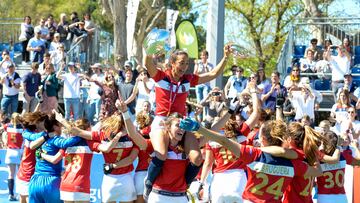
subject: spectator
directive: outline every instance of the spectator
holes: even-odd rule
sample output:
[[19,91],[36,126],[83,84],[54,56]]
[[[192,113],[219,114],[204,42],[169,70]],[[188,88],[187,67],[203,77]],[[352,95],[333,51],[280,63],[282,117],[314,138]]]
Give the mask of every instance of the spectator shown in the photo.
[[329,51],[327,50],[326,49],[323,53],[323,59],[317,62],[315,66],[315,72],[318,72],[317,77],[321,79],[330,79],[330,76],[325,74],[330,74],[332,69],[332,62],[331,64],[328,57],[326,57]]
[[58,106],[58,102],[57,100],[59,85],[58,78],[56,77],[56,73],[53,64],[49,64],[45,66],[45,74],[43,79],[41,83],[42,83],[42,95],[43,101],[41,105],[41,111],[49,115],[51,114],[54,109],[56,110]]
[[67,40],[68,32],[68,28],[69,24],[66,19],[66,15],[65,13],[61,13],[60,16],[60,20],[57,27],[57,31],[56,32],[60,34],[60,42],[61,42],[65,45],[65,49],[68,50],[70,47],[69,40]]
[[95,24],[91,21],[91,17],[90,13],[85,13],[83,17],[83,20],[85,24],[84,27],[86,31],[90,34],[94,34],[93,33],[95,30]]
[[70,119],[70,111],[72,110],[73,115],[73,119],[75,120],[79,119],[79,115],[80,91],[80,79],[84,77],[84,75],[82,74],[77,73],[75,68],[80,68],[80,64],[75,65],[73,62],[69,62],[68,65],[69,72],[64,74],[61,74],[63,67],[58,71],[57,77],[63,81],[64,83],[63,95],[65,111],[65,119],[68,120]]
[[281,92],[281,96],[286,98],[287,96],[287,91],[285,87],[280,84],[280,73],[276,71],[271,74],[271,84],[269,84],[266,86],[265,87],[262,94],[261,99],[263,103],[263,107],[265,110],[268,109],[272,112],[275,112],[276,103],[276,99],[278,95],[279,97]]
[[[100,111],[101,107],[101,96],[99,93],[101,90],[100,86],[93,82],[90,82],[89,97],[89,111],[88,120],[93,124],[99,120]],[[101,83],[105,82],[104,81],[104,75],[101,71],[102,65],[99,63],[95,63],[95,64],[91,66],[91,67],[93,74],[90,79],[95,80]]]
[[54,65],[55,71],[59,70],[60,65],[63,63],[65,63],[66,57],[65,48],[64,44],[60,43],[56,50],[52,51],[50,56],[52,64]]
[[[48,27],[46,26],[47,22],[45,21],[48,21],[44,18],[41,18],[39,22],[39,25],[35,27],[35,30],[40,30],[41,32],[41,37],[40,35],[41,39],[45,42],[43,43],[47,43],[47,40],[50,39],[50,33]],[[48,47],[49,46],[45,47],[48,48]],[[47,45],[49,45],[48,43]]]
[[[209,63],[208,60],[208,52],[205,50],[201,51],[200,60],[198,60],[194,67],[194,74],[200,75],[201,74],[206,73],[210,71],[214,68],[213,64]],[[211,89],[210,85],[210,81],[206,83],[197,85],[195,88],[196,88],[196,95],[197,103],[200,103],[209,93]]]
[[349,107],[347,111],[348,113],[348,119],[341,123],[340,132],[340,134],[344,134],[345,133],[349,134],[349,133],[354,137],[352,138],[356,139],[359,137],[360,133],[360,121],[356,120],[356,109],[353,107]]
[[257,87],[261,90],[259,91],[263,91],[264,87],[269,84],[270,84],[270,82],[266,77],[265,72],[263,67],[259,67],[258,71],[257,69],[258,80],[257,83]]
[[304,115],[301,120],[301,124],[304,126],[308,126],[311,127],[312,122],[310,116],[306,115]]
[[118,83],[119,91],[121,97],[123,101],[125,101],[126,104],[129,110],[132,122],[133,121],[135,121],[135,110],[136,100],[134,96],[132,98],[131,95],[135,93],[133,93],[135,85],[134,84],[132,81],[133,77],[133,72],[131,68],[126,68],[125,71],[125,80],[123,81]]
[[318,40],[315,38],[314,38],[310,40],[310,44],[308,48],[306,49],[304,54],[305,56],[308,55],[308,50],[311,50],[313,53],[313,60],[316,61],[321,60],[322,58],[322,49],[319,47],[317,47]]
[[332,65],[332,75],[332,89],[334,93],[336,93],[338,89],[344,85],[344,75],[345,73],[350,71],[350,57],[349,55],[343,47],[339,46],[338,48],[337,46],[338,55],[336,56],[331,56],[329,50],[327,55],[328,59]]
[[11,59],[9,53],[9,51],[5,50],[3,50],[2,53],[2,61],[0,63],[0,75],[4,75],[7,74],[9,65],[14,63]]
[[60,41],[60,33],[54,33],[54,35],[53,40],[50,44],[49,52],[51,53],[57,50],[60,45],[62,45],[62,43]]
[[311,123],[313,123],[315,118],[314,111],[315,100],[315,96],[311,87],[307,85],[302,84],[298,86],[301,88],[300,95],[298,91],[294,91],[291,87],[289,93],[289,97],[291,98],[291,102],[293,106],[295,109],[295,120],[301,123],[301,119],[306,115],[310,117]]
[[243,73],[244,69],[240,67],[236,67],[236,73],[234,77],[230,77],[227,82],[224,88],[225,93],[225,97],[230,100],[236,97],[238,93],[240,93],[246,88],[247,84],[247,80],[244,76],[243,78]]
[[343,40],[342,45],[347,52],[350,56],[351,58],[353,55],[353,50],[350,39],[347,37],[346,36]]
[[285,80],[284,81],[284,86],[288,89],[293,88],[297,89],[298,86],[300,82],[300,70],[299,68],[295,63],[292,68],[292,70],[290,74],[291,75],[286,76]]
[[118,86],[116,85],[115,78],[113,73],[109,71],[106,71],[104,75],[105,75],[103,82],[99,82],[99,81],[94,79],[94,80],[90,78],[89,82],[93,82],[101,88],[100,94],[101,98],[101,107],[100,111],[99,120],[100,121],[111,116],[115,113],[117,109],[115,105],[116,100],[119,98]]
[[7,68],[8,68],[8,70],[7,74],[2,76],[1,81],[3,85],[3,97],[1,101],[1,110],[6,114],[9,116],[13,114],[11,113],[17,112],[18,104],[18,98],[19,90],[21,82],[21,79],[19,75],[15,70],[15,65],[13,64],[9,64]]
[[329,132],[331,127],[331,123],[327,120],[322,120],[319,124],[319,128],[318,128],[319,130],[318,131],[323,135],[328,132]]
[[41,37],[42,33],[41,28],[37,27],[35,29],[35,36],[29,40],[29,42],[27,46],[27,51],[30,51],[30,58],[31,62],[38,62],[40,65],[43,61],[43,57],[45,52],[45,41],[41,39]]
[[43,58],[43,62],[39,65],[39,70],[38,70],[41,75],[44,75],[46,71],[45,69],[50,63],[51,65],[51,55],[49,53],[45,53]]
[[[305,58],[300,60],[300,71],[303,73],[314,73],[315,71],[315,67],[316,63],[314,59],[314,51],[312,49],[308,49],[306,53]],[[314,79],[314,76],[313,76],[310,78]]]
[[352,82],[353,81],[351,72],[346,72],[344,75],[344,86],[340,88],[339,89],[337,93],[336,98],[339,98],[339,95],[342,90],[345,89],[349,91],[349,95],[351,100],[351,104],[354,106],[355,106],[357,101],[358,101],[358,90],[355,95],[355,92],[358,87],[357,85]]
[[337,101],[338,102],[334,104],[331,110],[331,114],[330,115],[333,120],[335,120],[335,125],[337,125],[333,127],[337,128],[340,128],[341,123],[345,121],[348,117],[348,113],[347,112],[348,110],[351,106],[350,101],[349,94],[348,90],[345,89],[340,92],[339,97]]
[[29,16],[25,16],[24,18],[24,22],[20,24],[22,25],[21,26],[19,40],[22,44],[22,63],[23,65],[29,62],[30,60],[30,55],[29,51],[26,50],[29,41],[34,35],[34,29],[31,23],[31,17]]
[[224,100],[226,99],[225,98],[222,91],[221,91],[219,87],[214,87],[212,91],[210,91],[206,97],[200,102],[200,106],[201,105],[208,108],[208,112],[206,115],[204,122],[210,125],[214,122],[215,118],[220,117],[220,114],[223,108],[226,106]]
[[131,96],[130,97],[131,99],[135,99],[135,97],[137,97],[136,102],[136,104],[135,111],[137,115],[143,108],[143,102],[151,100],[150,99],[150,95],[151,91],[153,91],[155,83],[149,76],[148,72],[143,68],[141,68],[137,71],[139,71],[139,75],[136,80],[135,87],[133,88],[134,90]]
[[327,38],[329,39],[325,39],[324,44],[323,52],[324,50],[324,52],[330,50],[330,49],[332,45],[332,43],[331,39]]
[[41,76],[38,71],[39,65],[38,63],[32,63],[31,68],[32,70],[24,76],[23,81],[24,93],[23,106],[23,110],[22,114],[26,113],[27,112],[34,112],[35,108],[37,104],[37,99],[35,98],[35,94],[38,90],[40,85],[41,85]]
[[47,43],[50,47],[50,43],[53,41],[54,37],[55,32],[56,34],[57,26],[55,22],[52,14],[50,14],[47,19],[45,26],[48,28],[49,32],[47,40]]

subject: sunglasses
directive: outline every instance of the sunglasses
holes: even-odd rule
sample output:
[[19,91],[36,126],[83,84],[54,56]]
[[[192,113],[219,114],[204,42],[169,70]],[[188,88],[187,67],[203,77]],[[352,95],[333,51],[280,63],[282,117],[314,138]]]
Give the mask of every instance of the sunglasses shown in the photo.
[[240,70],[235,70],[235,72],[241,72],[242,73],[244,71]]
[[354,113],[356,112],[353,111],[348,111],[349,114]]

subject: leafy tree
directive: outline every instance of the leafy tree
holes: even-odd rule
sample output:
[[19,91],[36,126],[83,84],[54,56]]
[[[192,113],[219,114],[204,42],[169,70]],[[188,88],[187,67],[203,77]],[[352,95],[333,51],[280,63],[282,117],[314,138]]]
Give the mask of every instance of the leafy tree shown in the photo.
[[247,59],[238,61],[239,65],[244,65],[254,70],[259,66],[268,67],[267,70],[271,71],[275,65],[277,57],[282,47],[284,41],[289,30],[288,27],[303,10],[303,8],[300,0],[269,0],[265,1],[247,0],[225,0],[225,6],[240,22],[244,27],[239,37],[246,41],[249,37],[251,40],[248,51],[255,54],[255,56],[251,56]]

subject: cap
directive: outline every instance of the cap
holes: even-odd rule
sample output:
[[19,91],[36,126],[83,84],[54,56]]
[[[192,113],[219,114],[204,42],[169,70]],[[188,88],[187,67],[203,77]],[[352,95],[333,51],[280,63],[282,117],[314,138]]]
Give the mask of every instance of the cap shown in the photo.
[[128,66],[132,68],[133,66],[132,62],[131,61],[127,61],[124,63],[124,67]]
[[60,33],[55,33],[54,36],[55,37],[59,36],[60,38]]
[[351,71],[350,73],[349,71],[345,73],[344,76],[344,77],[347,76],[352,76]]
[[75,66],[75,63],[74,62],[70,62],[69,61],[68,66]]
[[41,28],[37,27],[36,27],[34,31],[36,33],[41,33]]
[[101,68],[102,66],[102,64],[100,63],[96,63],[90,66],[92,68]]
[[12,63],[9,63],[7,66],[7,68],[15,67],[16,66]]

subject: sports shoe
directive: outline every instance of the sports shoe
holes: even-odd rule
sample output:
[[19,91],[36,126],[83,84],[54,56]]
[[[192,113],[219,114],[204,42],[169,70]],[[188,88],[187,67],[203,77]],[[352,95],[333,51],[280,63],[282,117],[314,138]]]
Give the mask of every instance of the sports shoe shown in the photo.
[[9,196],[8,200],[11,201],[18,201],[18,200],[15,195],[9,195]]

